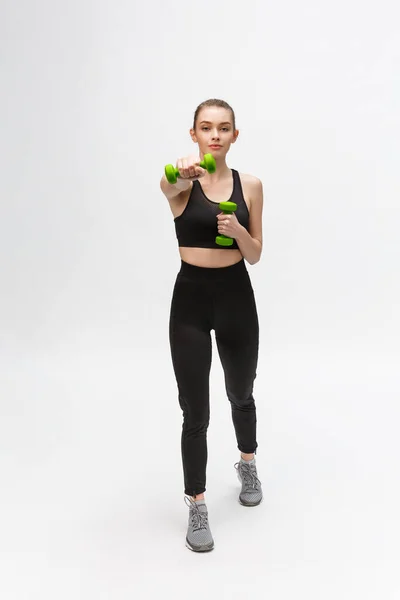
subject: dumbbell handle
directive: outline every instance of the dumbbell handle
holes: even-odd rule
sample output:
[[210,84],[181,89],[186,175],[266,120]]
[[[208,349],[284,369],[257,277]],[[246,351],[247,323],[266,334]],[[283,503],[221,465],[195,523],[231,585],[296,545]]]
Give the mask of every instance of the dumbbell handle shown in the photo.
[[[165,175],[168,182],[172,184],[175,184],[180,175],[179,169],[171,164],[165,166]],[[216,170],[216,163],[214,158],[212,154],[205,154],[203,159],[200,163],[200,167],[207,170],[210,173],[214,173]]]
[[[219,203],[219,207],[221,211],[225,214],[233,214],[237,209],[237,204],[232,202],[223,202]],[[216,244],[220,246],[231,246],[233,243],[233,238],[228,237],[223,234],[219,234],[215,239]]]
[[[177,178],[180,178],[180,172],[178,168],[174,167],[174,173]],[[203,168],[204,169],[206,169],[206,165],[204,160],[200,162],[199,166]]]

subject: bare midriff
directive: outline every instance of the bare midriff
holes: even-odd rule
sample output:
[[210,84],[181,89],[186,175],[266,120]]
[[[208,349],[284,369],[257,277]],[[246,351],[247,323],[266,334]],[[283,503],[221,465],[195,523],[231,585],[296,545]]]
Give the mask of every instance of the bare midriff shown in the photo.
[[183,247],[179,247],[179,251],[182,261],[201,267],[210,268],[218,268],[230,266],[240,261],[243,257],[239,249],[228,250],[205,248]]

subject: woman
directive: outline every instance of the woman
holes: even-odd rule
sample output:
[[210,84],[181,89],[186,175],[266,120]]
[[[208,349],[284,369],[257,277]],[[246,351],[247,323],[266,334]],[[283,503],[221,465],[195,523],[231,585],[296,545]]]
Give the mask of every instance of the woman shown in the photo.
[[[193,141],[198,144],[199,154],[179,159],[176,164],[180,174],[176,184],[169,184],[164,174],[159,185],[168,200],[174,219],[182,265],[176,279],[171,305],[169,330],[171,353],[183,417],[181,445],[186,502],[190,509],[186,545],[191,550],[201,552],[214,549],[214,542],[210,529],[204,494],[206,489],[207,433],[210,413],[209,396],[209,379],[212,345],[210,331],[214,329],[217,346],[225,377],[226,390],[231,406],[233,424],[241,456],[235,466],[242,488],[238,500],[245,506],[257,506],[262,500],[261,483],[257,476],[255,461],[256,447],[256,408],[252,393],[258,359],[259,337],[259,324],[253,289],[244,260],[251,264],[259,262],[262,250],[262,220],[263,194],[261,181],[254,176],[241,174],[227,166],[226,157],[231,145],[236,142],[239,132],[236,128],[234,110],[223,100],[210,99],[204,102],[196,109],[190,134]],[[212,153],[216,162],[216,172],[211,174],[199,165],[206,153]],[[223,214],[217,204],[228,200],[237,203],[237,211],[230,215]],[[232,246],[219,246],[214,240],[219,233],[234,239]]]

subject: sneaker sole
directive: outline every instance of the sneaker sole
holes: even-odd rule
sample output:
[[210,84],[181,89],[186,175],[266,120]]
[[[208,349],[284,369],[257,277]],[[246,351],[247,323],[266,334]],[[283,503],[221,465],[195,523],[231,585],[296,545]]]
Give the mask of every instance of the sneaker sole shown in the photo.
[[189,542],[187,538],[186,539],[186,547],[192,551],[195,552],[206,552],[210,551],[214,549],[214,541],[209,544],[201,546],[195,547],[192,546]]
[[238,500],[238,501],[242,506],[251,507],[257,506],[261,504],[263,500],[263,497],[259,502],[255,503],[247,503],[243,502],[239,497]]

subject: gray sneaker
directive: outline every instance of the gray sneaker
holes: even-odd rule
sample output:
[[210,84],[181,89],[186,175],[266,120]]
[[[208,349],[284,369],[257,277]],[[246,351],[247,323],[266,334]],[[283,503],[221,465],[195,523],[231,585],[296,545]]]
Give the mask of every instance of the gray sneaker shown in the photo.
[[197,552],[206,552],[212,550],[214,547],[214,542],[208,522],[208,511],[205,503],[198,504],[191,498],[186,495],[184,499],[189,509],[189,517],[187,534],[186,539],[186,546],[191,550]]
[[242,487],[239,497],[239,502],[245,506],[255,506],[261,503],[263,496],[261,487],[261,483],[257,476],[257,471],[255,463],[247,464],[240,461],[234,465],[234,466],[237,471],[237,475]]

